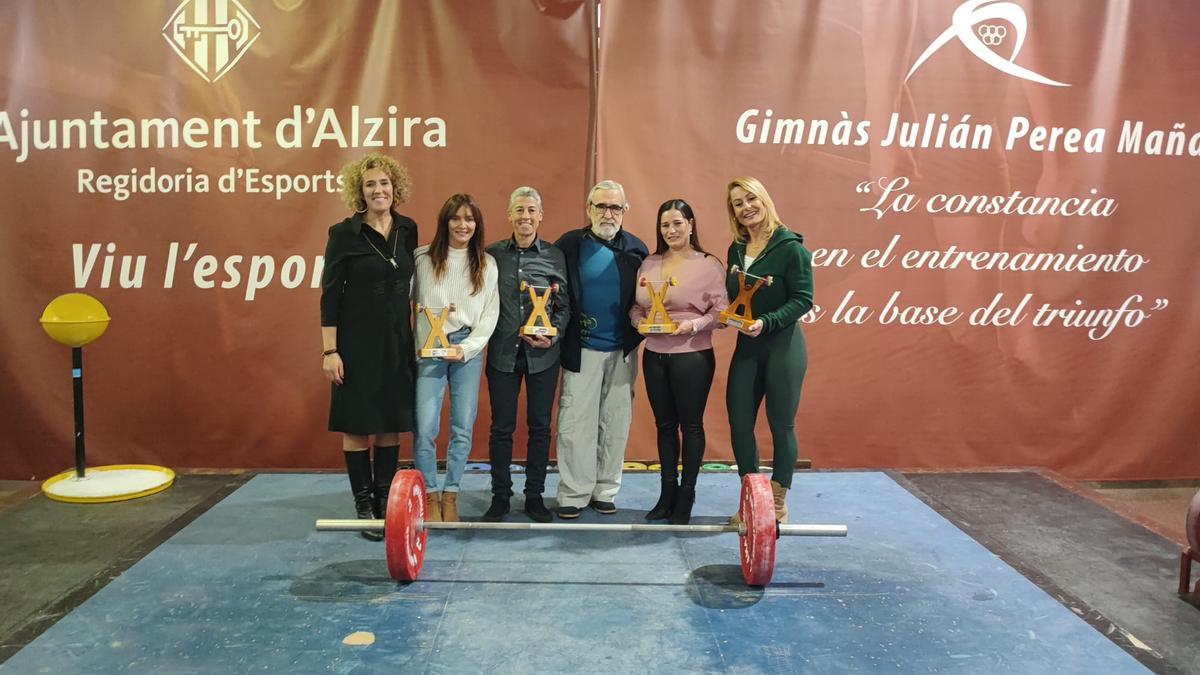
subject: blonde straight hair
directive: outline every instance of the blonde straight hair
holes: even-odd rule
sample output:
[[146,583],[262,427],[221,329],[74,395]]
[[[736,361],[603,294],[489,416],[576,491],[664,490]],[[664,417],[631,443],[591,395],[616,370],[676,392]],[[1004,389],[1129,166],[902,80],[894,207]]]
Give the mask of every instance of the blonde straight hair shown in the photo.
[[777,227],[783,226],[770,195],[760,181],[754,177],[742,176],[732,180],[727,187],[726,202],[728,218],[731,232],[735,240],[739,243],[744,243],[748,238],[748,230],[738,222],[732,204],[730,193],[735,187],[739,187],[759,198],[766,210],[767,224],[767,235],[772,234]]

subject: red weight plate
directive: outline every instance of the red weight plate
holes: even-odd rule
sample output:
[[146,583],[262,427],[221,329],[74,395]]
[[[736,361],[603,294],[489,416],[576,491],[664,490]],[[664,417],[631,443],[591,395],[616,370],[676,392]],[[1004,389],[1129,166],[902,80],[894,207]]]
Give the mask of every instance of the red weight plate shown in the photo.
[[1186,531],[1189,543],[1193,551],[1200,552],[1200,491],[1198,491],[1191,501],[1187,515],[1186,522]]
[[740,538],[740,552],[743,577],[749,586],[764,586],[770,582],[774,570],[777,534],[773,496],[767,474],[755,473],[743,476],[739,515],[746,531]]
[[398,581],[416,581],[422,567],[426,548],[427,532],[424,527],[426,499],[426,488],[422,473],[415,470],[397,471],[390,488],[385,525],[385,545],[387,564],[390,575]]

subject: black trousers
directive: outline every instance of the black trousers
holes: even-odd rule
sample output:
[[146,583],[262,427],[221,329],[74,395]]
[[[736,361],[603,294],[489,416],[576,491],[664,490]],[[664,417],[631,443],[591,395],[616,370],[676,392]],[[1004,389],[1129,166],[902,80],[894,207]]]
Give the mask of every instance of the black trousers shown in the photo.
[[663,480],[675,480],[676,466],[680,459],[682,438],[682,486],[695,487],[705,448],[703,417],[715,370],[715,357],[712,349],[702,351],[671,354],[662,354],[646,350],[643,356],[643,374],[649,401],[655,417],[659,458]]
[[493,368],[489,364],[486,370],[492,417],[490,432],[489,447],[493,496],[510,498],[513,494],[510,467],[512,458],[513,434],[515,430],[521,381],[526,382],[526,418],[528,429],[526,476],[524,491],[526,495],[541,495],[544,490],[549,456],[552,406],[556,397],[559,373],[558,363],[538,373],[527,373],[526,359],[518,355],[514,372],[508,373]]

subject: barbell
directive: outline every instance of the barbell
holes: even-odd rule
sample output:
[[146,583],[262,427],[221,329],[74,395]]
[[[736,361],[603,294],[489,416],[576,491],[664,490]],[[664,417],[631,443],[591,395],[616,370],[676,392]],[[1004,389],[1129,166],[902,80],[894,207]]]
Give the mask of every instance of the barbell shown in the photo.
[[735,274],[742,273],[747,277],[763,280],[768,287],[774,284],[773,275],[761,276],[752,274],[745,270],[743,270],[737,265],[735,264],[730,266],[730,273]]
[[557,294],[559,291],[559,283],[554,282],[547,286],[541,285],[534,285],[530,284],[525,280],[521,280],[519,283],[519,290],[523,292],[530,288],[541,290],[549,289],[552,293]]
[[742,573],[746,583],[752,586],[765,586],[773,576],[777,538],[781,536],[812,536],[843,537],[847,535],[847,525],[819,524],[779,524],[775,518],[774,503],[768,476],[764,474],[748,474],[743,477],[738,511],[740,522],[735,525],[678,525],[573,523],[425,522],[426,486],[422,473],[415,470],[403,470],[396,473],[390,488],[385,519],[318,519],[315,526],[318,531],[384,531],[386,557],[389,574],[398,581],[415,581],[422,569],[429,530],[510,530],[687,533],[738,533]]

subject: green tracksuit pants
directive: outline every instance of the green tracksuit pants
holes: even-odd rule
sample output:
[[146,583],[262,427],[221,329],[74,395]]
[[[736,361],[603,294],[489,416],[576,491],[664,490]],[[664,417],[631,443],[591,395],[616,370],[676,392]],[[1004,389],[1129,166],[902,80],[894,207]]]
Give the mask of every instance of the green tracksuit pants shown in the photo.
[[799,325],[793,324],[777,333],[752,337],[740,334],[730,365],[726,389],[727,406],[733,450],[740,475],[757,472],[759,456],[754,430],[760,405],[766,398],[766,415],[773,439],[773,480],[789,489],[798,455],[795,421],[808,359],[805,339]]

